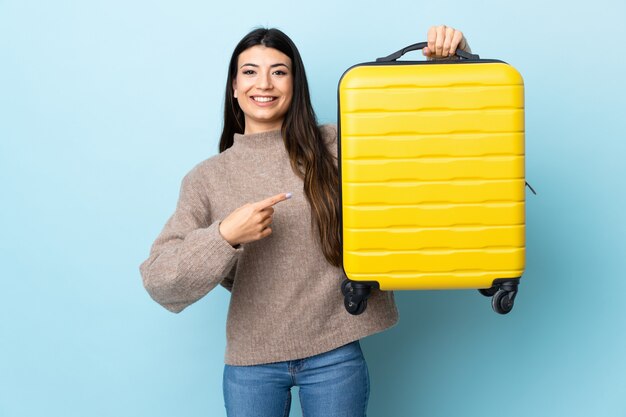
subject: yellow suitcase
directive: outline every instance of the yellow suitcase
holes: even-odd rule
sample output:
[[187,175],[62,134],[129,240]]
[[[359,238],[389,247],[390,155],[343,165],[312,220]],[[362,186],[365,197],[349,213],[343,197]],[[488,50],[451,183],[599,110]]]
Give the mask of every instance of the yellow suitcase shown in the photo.
[[441,61],[397,61],[405,52],[425,48],[424,42],[405,48],[384,58],[350,67],[343,75],[338,86],[339,137],[338,145],[341,205],[341,232],[343,267],[347,278],[342,285],[346,309],[351,315],[364,312],[372,286],[384,290],[455,289],[479,289],[482,294],[492,298],[492,307],[497,313],[505,314],[511,311],[525,263],[524,87],[521,75],[511,66],[499,60],[483,59],[459,50],[459,60]]

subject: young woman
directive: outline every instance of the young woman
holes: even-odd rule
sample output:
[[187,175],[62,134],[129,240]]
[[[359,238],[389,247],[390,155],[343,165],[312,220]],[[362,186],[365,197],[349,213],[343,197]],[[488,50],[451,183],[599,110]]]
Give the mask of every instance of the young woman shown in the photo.
[[[318,126],[311,104],[305,71],[299,52],[289,37],[277,29],[257,29],[245,36],[235,48],[230,63],[225,95],[224,124],[218,154],[196,165],[183,179],[177,208],[151,248],[150,256],[140,267],[144,285],[152,298],[169,310],[177,313],[201,298],[220,283],[231,293],[227,324],[227,344],[224,374],[224,395],[227,414],[231,417],[271,417],[288,416],[291,402],[291,386],[299,386],[300,399],[305,416],[365,416],[369,394],[369,375],[358,340],[396,324],[398,316],[392,292],[372,291],[366,312],[358,316],[349,315],[344,308],[340,286],[343,279],[339,235],[338,172],[336,152],[337,131],[333,125]],[[434,59],[452,56],[456,48],[469,49],[461,31],[439,25],[428,30],[428,45],[423,54]]]

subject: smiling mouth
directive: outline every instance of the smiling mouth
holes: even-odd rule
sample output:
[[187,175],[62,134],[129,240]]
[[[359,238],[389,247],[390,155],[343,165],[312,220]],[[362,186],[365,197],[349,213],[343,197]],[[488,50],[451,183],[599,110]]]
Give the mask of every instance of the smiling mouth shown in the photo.
[[273,101],[277,99],[277,97],[266,97],[256,96],[252,96],[252,99],[257,102],[266,103],[264,102],[269,102]]

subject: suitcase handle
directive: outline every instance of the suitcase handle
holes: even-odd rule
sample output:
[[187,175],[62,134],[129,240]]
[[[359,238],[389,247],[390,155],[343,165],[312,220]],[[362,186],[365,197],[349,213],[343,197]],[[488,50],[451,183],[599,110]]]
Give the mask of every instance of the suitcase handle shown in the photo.
[[[428,46],[428,42],[422,42],[410,45],[385,57],[377,58],[375,62],[390,62],[395,61],[402,56],[408,52],[422,49]],[[455,54],[461,58],[472,60],[479,60],[479,55],[469,53],[457,47]]]

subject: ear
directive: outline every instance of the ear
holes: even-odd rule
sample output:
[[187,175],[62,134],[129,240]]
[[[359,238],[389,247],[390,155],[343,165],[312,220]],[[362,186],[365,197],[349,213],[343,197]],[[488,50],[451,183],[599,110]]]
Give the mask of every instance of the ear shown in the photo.
[[233,86],[232,84],[233,90],[233,94],[234,98],[237,98],[237,87],[236,80],[237,79],[233,80]]

